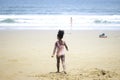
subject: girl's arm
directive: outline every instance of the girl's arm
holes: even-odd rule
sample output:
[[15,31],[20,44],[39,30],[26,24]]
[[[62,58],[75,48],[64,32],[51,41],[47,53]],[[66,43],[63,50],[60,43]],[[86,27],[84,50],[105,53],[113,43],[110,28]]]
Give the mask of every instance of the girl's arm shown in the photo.
[[57,43],[56,42],[53,50],[53,53],[51,57],[54,57],[56,50]]
[[66,50],[68,51],[69,50],[67,44],[65,43],[64,42]]

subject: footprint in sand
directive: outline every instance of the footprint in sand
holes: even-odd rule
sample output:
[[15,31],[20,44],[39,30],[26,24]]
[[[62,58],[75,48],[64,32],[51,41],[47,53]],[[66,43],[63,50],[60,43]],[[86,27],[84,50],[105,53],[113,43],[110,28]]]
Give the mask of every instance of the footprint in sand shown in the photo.
[[15,59],[10,59],[7,61],[12,62],[19,62],[19,60]]

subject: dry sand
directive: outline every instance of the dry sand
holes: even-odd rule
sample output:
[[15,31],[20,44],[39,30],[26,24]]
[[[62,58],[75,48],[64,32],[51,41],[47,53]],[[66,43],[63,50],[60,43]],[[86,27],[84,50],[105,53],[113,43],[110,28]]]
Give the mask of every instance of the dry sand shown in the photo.
[[[55,57],[51,59],[51,55],[53,50],[54,44],[57,39],[56,38],[57,31],[47,30],[46,31],[42,30],[1,30],[0,33],[0,80],[120,80],[120,31],[110,31],[100,30],[102,31],[96,30],[90,30],[66,31],[64,38],[69,47],[69,51],[67,52],[66,53],[66,58],[67,74],[62,73],[62,67],[61,69],[61,73],[55,73],[56,69],[56,61]],[[103,33],[104,31],[108,37],[106,38],[99,38],[99,34]]]

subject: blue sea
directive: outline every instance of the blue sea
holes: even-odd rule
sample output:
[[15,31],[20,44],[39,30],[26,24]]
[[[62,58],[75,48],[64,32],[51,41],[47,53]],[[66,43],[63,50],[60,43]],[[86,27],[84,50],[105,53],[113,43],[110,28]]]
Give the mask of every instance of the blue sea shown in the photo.
[[120,29],[120,0],[0,0],[0,29],[68,29],[71,27],[75,29]]

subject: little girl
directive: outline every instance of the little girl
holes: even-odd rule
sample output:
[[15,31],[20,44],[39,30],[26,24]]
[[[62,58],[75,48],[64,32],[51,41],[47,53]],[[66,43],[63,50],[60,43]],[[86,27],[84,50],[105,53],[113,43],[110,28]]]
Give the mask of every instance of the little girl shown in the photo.
[[64,33],[64,31],[63,30],[59,30],[57,36],[58,41],[55,42],[55,45],[52,56],[50,57],[54,57],[54,56],[56,52],[57,65],[57,72],[61,71],[60,70],[60,60],[61,58],[63,69],[63,71],[66,75],[65,66],[65,56],[64,49],[65,47],[68,52],[68,48],[65,42],[65,41],[62,40]]

